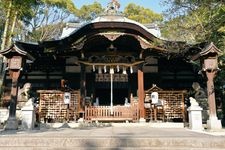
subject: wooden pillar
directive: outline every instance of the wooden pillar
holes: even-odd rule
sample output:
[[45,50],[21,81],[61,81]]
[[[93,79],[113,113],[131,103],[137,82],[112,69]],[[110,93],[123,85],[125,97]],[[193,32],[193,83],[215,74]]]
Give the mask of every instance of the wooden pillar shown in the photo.
[[209,117],[210,119],[217,118],[216,111],[215,95],[214,82],[214,78],[216,74],[216,71],[211,71],[213,72],[206,71],[206,75],[208,80],[207,81],[207,92],[208,96],[209,112]]
[[145,123],[144,116],[144,98],[145,94],[144,89],[144,75],[142,70],[138,69],[138,94],[139,102],[138,100],[139,104],[140,120],[140,121],[144,121]]
[[210,71],[206,71],[207,81],[207,93],[208,97],[209,113],[209,120],[207,120],[207,128],[211,130],[215,130],[222,129],[222,125],[220,120],[218,120],[216,110],[215,92],[214,83],[214,78],[216,75],[217,71],[212,70]]
[[81,68],[80,79],[80,87],[81,101],[81,107],[84,111],[85,102],[86,92],[86,70],[85,65],[81,64]]
[[5,127],[6,130],[17,130],[18,128],[18,122],[16,118],[16,108],[17,102],[18,86],[18,79],[20,74],[20,70],[18,70],[14,71],[10,70],[10,76],[12,80],[11,95],[10,106],[9,113],[9,117],[7,121],[7,123]]

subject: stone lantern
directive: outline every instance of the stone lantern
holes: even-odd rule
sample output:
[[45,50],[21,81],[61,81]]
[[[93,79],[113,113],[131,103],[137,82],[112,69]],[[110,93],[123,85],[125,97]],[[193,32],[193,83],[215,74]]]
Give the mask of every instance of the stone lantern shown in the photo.
[[219,69],[218,66],[218,55],[222,53],[213,43],[210,43],[204,50],[199,53],[195,59],[200,59],[200,60],[202,67],[202,71],[205,75],[207,78],[207,91],[209,110],[209,120],[207,120],[207,128],[212,130],[217,129],[221,129],[222,127],[221,122],[222,121],[218,120],[216,111],[215,92],[214,83],[214,79]]
[[7,65],[6,69],[9,73],[10,77],[12,81],[11,94],[10,104],[9,113],[9,117],[7,121],[7,123],[5,127],[6,130],[16,130],[18,127],[18,123],[16,117],[16,107],[17,103],[18,85],[18,80],[23,69],[24,65],[26,62],[26,60],[30,60],[32,61],[35,59],[25,51],[22,50],[15,44],[8,49],[1,51],[0,52],[3,56],[7,58]]

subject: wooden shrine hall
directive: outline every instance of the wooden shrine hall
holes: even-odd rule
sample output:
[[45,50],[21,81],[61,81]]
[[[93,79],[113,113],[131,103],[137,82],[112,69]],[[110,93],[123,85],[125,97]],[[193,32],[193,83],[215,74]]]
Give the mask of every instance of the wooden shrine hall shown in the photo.
[[[22,87],[26,83],[31,83],[32,89],[38,93],[39,101],[38,110],[40,121],[45,122],[47,121],[52,122],[75,121],[81,117],[86,121],[132,122],[147,121],[186,121],[186,108],[185,97],[193,82],[201,81],[198,71],[190,62],[193,57],[203,50],[206,44],[190,45],[184,42],[176,42],[163,40],[152,32],[152,30],[141,24],[125,17],[119,14],[114,7],[108,9],[105,13],[92,21],[81,26],[75,30],[69,35],[58,40],[46,41],[42,41],[36,44],[17,41],[10,48],[0,52],[3,55],[10,59],[16,55],[23,56],[24,60],[20,69],[20,74],[17,87]],[[3,98],[6,106],[8,100],[7,95],[10,91],[12,84],[10,73],[8,71],[5,82],[5,92]],[[150,96],[152,92],[158,92],[159,100],[164,101],[158,105],[153,105]],[[65,93],[70,93],[70,102],[65,104]],[[16,103],[21,103],[18,99]]]

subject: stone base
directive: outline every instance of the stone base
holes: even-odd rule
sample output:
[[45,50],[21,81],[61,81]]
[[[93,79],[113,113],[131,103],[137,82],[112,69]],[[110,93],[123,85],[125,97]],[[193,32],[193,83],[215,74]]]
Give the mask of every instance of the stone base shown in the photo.
[[4,124],[7,120],[9,116],[9,110],[5,108],[1,108],[0,111],[0,123],[3,123]]
[[222,127],[221,120],[216,119],[218,118],[215,118],[207,120],[207,129],[212,130],[218,130],[222,129]]
[[140,118],[139,121],[139,123],[146,123],[146,119],[142,118]]
[[6,123],[6,125],[4,129],[7,130],[17,130],[18,128],[18,120],[14,117],[9,117]]
[[192,106],[191,106],[186,110],[188,110],[189,124],[189,128],[192,130],[201,130],[199,131],[203,130],[202,119],[202,108],[200,106],[196,105]]
[[26,129],[32,130],[34,128],[35,120],[35,116],[34,107],[32,106],[25,106],[21,109],[22,123],[22,129],[28,130]]

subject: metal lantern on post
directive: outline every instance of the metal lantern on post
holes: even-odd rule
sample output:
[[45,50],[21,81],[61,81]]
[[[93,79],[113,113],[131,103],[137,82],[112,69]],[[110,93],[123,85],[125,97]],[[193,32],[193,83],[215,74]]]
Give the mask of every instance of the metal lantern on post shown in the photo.
[[207,93],[208,97],[209,113],[209,120],[207,120],[207,128],[210,129],[221,129],[222,127],[221,122],[222,121],[218,120],[216,111],[215,92],[214,83],[214,79],[219,69],[218,66],[218,55],[222,53],[222,51],[217,48],[213,43],[210,43],[204,50],[199,53],[195,59],[200,59],[202,67],[202,71],[205,75],[207,78]]
[[5,129],[8,130],[16,130],[18,127],[18,123],[16,117],[16,107],[17,103],[18,85],[18,81],[20,74],[23,69],[24,64],[25,64],[27,59],[32,61],[35,59],[25,51],[22,50],[15,44],[8,49],[1,51],[0,50],[0,54],[6,57],[8,61],[7,62],[7,68],[5,68],[9,71],[10,77],[12,80],[11,96],[9,112],[9,116]]

